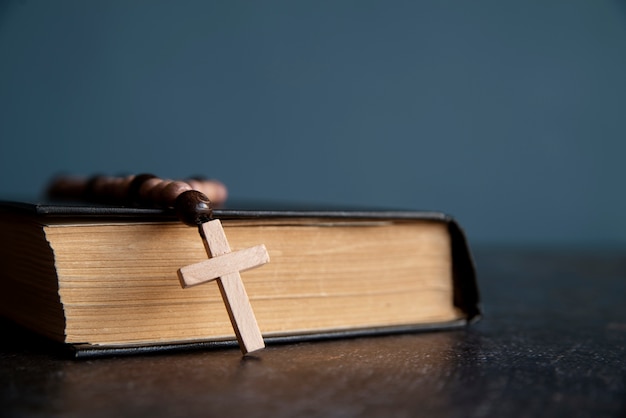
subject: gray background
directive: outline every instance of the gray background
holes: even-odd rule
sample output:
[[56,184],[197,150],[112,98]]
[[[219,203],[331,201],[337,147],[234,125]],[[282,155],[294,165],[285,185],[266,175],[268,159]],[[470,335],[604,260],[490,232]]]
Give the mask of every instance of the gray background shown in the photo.
[[480,1],[222,1],[55,1],[5,0],[0,3],[0,197],[36,196],[53,174],[62,171],[80,174],[134,172],[152,172],[165,177],[182,177],[199,173],[219,178],[229,185],[231,197],[442,210],[458,218],[475,244],[626,245],[626,233],[623,161],[626,147],[626,8],[622,2],[596,0]]

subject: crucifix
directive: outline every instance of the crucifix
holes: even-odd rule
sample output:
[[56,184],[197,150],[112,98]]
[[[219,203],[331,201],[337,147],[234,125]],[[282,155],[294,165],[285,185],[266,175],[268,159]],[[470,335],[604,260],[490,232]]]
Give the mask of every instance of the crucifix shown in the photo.
[[49,196],[54,199],[86,199],[102,203],[113,203],[123,205],[174,209],[182,222],[190,226],[197,226],[209,259],[178,270],[178,277],[183,288],[216,280],[241,350],[244,355],[262,349],[265,345],[247,294],[240,276],[240,271],[247,270],[269,262],[269,256],[264,244],[246,249],[232,252],[220,221],[212,218],[212,206],[208,194],[219,203],[226,199],[226,189],[221,183],[211,180],[190,179],[183,181],[164,180],[150,174],[142,174],[120,177],[96,176],[89,179],[60,178],[53,182],[48,192]]
[[253,268],[269,262],[269,256],[264,245],[260,245],[232,253],[220,221],[216,219],[200,224],[199,229],[209,259],[201,262],[184,267],[178,270],[178,274],[182,287],[185,288],[207,282],[217,280],[218,285],[241,350],[244,355],[262,349],[265,345],[239,272]]

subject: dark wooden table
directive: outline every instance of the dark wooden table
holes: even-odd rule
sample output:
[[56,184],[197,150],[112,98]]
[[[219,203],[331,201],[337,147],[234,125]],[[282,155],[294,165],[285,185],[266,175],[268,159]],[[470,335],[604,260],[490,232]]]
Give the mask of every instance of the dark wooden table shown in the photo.
[[485,316],[481,322],[464,330],[272,346],[254,358],[242,359],[237,349],[71,361],[58,356],[47,343],[3,322],[0,349],[0,416],[92,416],[96,417],[145,416],[155,417],[222,416],[242,417],[273,416],[493,417],[536,416],[626,416],[626,252],[476,250],[476,258]]

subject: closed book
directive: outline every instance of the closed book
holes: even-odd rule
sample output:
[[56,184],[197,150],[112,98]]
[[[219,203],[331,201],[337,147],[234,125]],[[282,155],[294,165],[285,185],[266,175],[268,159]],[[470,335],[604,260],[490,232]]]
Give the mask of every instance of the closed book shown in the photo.
[[[216,282],[182,288],[176,273],[180,268],[208,258],[196,228],[185,226],[168,210],[116,207],[3,202],[0,206],[0,313],[13,321],[70,347],[77,356],[185,349],[195,347],[236,345],[235,335]],[[214,217],[220,219],[233,252],[264,243],[271,262],[240,273],[264,339],[274,343],[460,327],[480,317],[474,265],[464,232],[453,218],[438,212],[370,210],[248,209],[225,208],[213,210]]]

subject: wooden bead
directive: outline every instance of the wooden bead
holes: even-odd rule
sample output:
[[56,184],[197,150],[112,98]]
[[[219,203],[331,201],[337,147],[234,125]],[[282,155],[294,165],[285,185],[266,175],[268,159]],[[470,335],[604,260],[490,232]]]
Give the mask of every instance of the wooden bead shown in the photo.
[[223,183],[216,180],[204,180],[196,178],[187,180],[193,189],[197,190],[203,193],[214,203],[219,204],[225,202],[227,198],[227,190]]
[[130,175],[131,176],[121,177],[117,178],[116,183],[116,187],[113,193],[113,198],[118,202],[122,204],[125,202],[128,196],[130,186],[135,177],[136,176]]
[[191,226],[199,225],[210,220],[212,216],[212,211],[211,202],[207,196],[196,190],[189,190],[180,194],[175,201],[174,205],[178,218],[184,223]]
[[87,179],[68,177],[59,177],[50,186],[48,190],[50,198],[63,199],[85,199],[92,202],[119,205],[129,205],[156,208],[160,207],[176,209],[183,222],[193,226],[211,219],[212,209],[212,202],[221,203],[226,199],[227,194],[226,187],[220,182],[212,180],[191,179],[187,181],[176,181],[159,178],[151,174],[141,174],[136,176],[120,176],[114,177],[97,175]]
[[149,201],[153,206],[160,207],[164,206],[162,199],[162,192],[169,184],[174,181],[170,179],[165,179],[158,183],[149,191]]
[[164,181],[159,178],[155,177],[146,180],[139,189],[138,194],[138,203],[145,205],[153,205],[154,203],[152,199],[153,190]]
[[118,204],[121,205],[125,203],[125,199],[128,192],[128,187],[130,184],[130,179],[122,177],[100,176],[95,176],[87,184],[87,190],[91,198],[94,202],[114,204]]
[[54,200],[61,200],[65,199],[78,200],[82,198],[86,195],[86,187],[87,183],[83,177],[69,176],[59,176],[52,181],[48,187],[46,194],[49,199]]
[[98,192],[101,197],[102,202],[117,202],[116,198],[121,186],[121,182],[124,178],[114,177],[106,177],[102,180],[100,192]]
[[133,177],[128,187],[127,195],[126,199],[128,203],[133,204],[137,204],[140,200],[139,191],[144,182],[151,179],[156,178],[156,176],[152,174],[141,174]]
[[163,206],[168,207],[173,207],[179,195],[187,191],[192,190],[192,187],[188,183],[181,181],[173,181],[166,186],[161,192],[159,200]]
[[92,201],[101,202],[101,203],[105,201],[104,196],[104,192],[107,183],[111,178],[106,176],[101,175],[97,175],[90,178],[87,183],[85,192],[89,197]]
[[215,197],[214,197],[217,202],[224,203],[227,199],[228,195],[228,191],[225,185],[219,181],[213,180],[212,182],[214,190],[213,192]]

